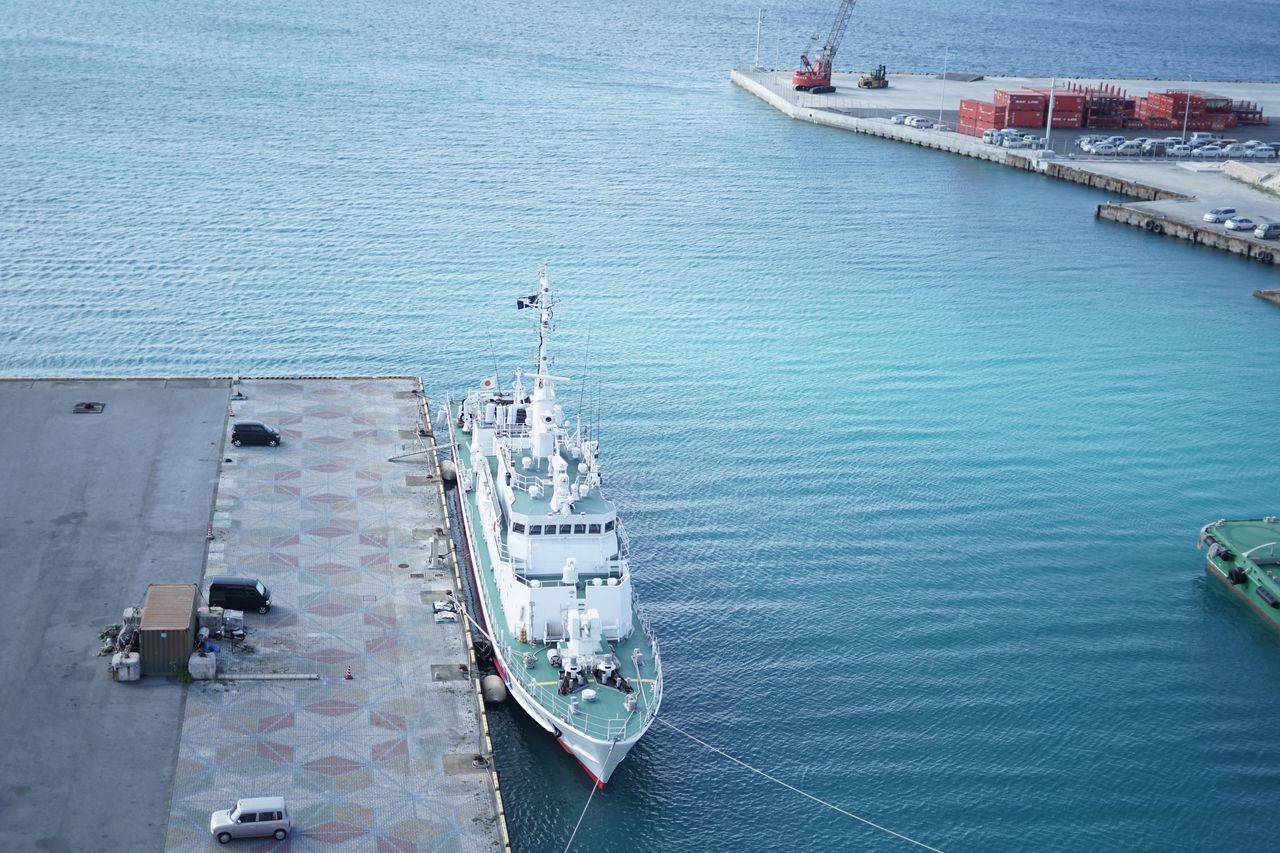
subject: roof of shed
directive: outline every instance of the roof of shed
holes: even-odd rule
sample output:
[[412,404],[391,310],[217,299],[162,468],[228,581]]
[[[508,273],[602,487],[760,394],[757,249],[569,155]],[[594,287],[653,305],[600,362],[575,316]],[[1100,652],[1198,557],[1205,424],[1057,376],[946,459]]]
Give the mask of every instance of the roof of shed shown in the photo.
[[190,627],[195,604],[197,588],[191,584],[149,584],[140,624],[140,630],[183,630]]

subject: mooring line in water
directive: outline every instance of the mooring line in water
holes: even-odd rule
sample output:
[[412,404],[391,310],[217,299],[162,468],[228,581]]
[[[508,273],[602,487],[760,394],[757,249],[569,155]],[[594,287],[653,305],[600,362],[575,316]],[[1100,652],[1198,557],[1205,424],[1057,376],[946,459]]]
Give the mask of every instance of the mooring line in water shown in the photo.
[[[601,786],[593,779],[592,789],[589,795],[572,833],[564,849],[563,853],[567,853],[571,847],[596,791]],[[617,743],[617,738],[615,738],[611,745],[603,765],[607,768],[609,759]]]
[[943,851],[859,816],[802,790],[725,752],[659,717],[655,717],[654,720],[681,734],[697,743],[747,769],[796,793],[848,817],[888,834],[934,853],[943,853]]

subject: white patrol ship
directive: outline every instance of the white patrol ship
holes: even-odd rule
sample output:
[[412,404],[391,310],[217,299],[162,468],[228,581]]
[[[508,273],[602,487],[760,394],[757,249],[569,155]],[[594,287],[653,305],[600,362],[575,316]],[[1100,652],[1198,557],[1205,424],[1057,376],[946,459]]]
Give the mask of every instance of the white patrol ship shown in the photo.
[[455,451],[460,512],[485,631],[492,641],[495,664],[513,698],[603,785],[652,722],[661,702],[662,680],[659,646],[633,595],[626,536],[614,504],[602,495],[599,442],[583,431],[580,417],[573,426],[556,400],[556,387],[570,380],[550,374],[548,352],[554,306],[545,267],[539,271],[539,293],[517,300],[517,307],[539,311],[537,368],[532,375],[518,370],[509,389],[488,378],[459,405],[450,403],[447,410]]

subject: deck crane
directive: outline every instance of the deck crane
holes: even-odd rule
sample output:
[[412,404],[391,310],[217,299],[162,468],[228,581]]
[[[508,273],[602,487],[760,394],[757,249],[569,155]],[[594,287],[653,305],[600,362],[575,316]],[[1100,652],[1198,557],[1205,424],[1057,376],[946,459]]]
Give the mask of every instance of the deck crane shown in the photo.
[[806,91],[815,94],[824,94],[834,92],[836,88],[831,85],[832,64],[841,41],[844,35],[851,12],[858,0],[841,0],[830,34],[823,48],[821,56],[812,64],[806,52],[801,57],[803,68],[794,71],[792,81],[796,91]]

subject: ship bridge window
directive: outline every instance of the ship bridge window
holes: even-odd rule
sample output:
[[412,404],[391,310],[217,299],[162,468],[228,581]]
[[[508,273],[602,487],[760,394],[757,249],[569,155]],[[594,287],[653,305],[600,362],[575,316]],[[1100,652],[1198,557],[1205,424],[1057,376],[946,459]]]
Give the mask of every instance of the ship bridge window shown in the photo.
[[606,532],[614,530],[615,522],[611,520],[605,523],[604,528]]
[[530,525],[528,529],[528,535],[542,535],[542,525]]
[[597,534],[601,533],[601,525],[597,523],[588,525],[588,533],[593,534]]
[[586,533],[586,524],[574,524],[573,527],[573,534],[582,534]]
[[512,522],[512,533],[525,533],[525,525],[520,522]]
[[559,526],[559,533],[562,535],[567,535],[571,533],[573,525],[564,524]]

